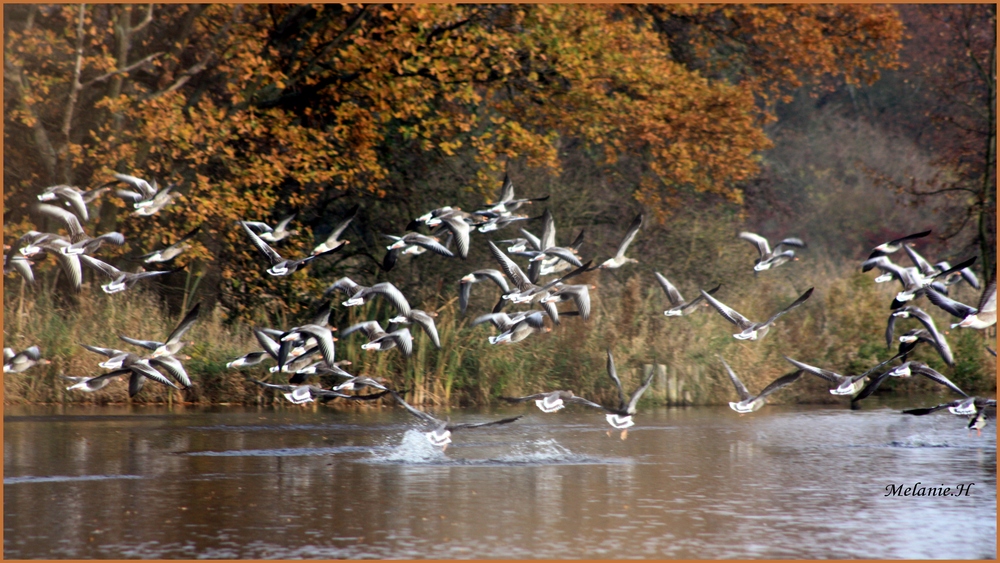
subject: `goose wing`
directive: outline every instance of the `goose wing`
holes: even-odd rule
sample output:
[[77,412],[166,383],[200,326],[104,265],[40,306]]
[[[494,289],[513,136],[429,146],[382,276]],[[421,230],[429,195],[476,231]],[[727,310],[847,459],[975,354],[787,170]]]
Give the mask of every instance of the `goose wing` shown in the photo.
[[543,214],[543,219],[544,225],[542,235],[539,240],[539,249],[537,250],[543,251],[548,248],[556,245],[556,238],[554,218],[548,208]]
[[390,393],[398,403],[406,409],[412,415],[426,422],[438,425],[442,424],[444,422],[423,411],[417,409],[408,404],[396,391],[390,389]]
[[257,248],[269,261],[272,266],[277,265],[285,260],[275,251],[252,230],[245,221],[240,221],[241,226],[250,237],[252,242]]
[[112,175],[120,181],[127,183],[140,191],[143,199],[152,199],[156,194],[158,190],[153,186],[149,184],[146,180],[130,175],[115,173]]
[[722,303],[703,290],[700,290],[702,297],[728,321],[738,326],[740,329],[744,330],[755,324],[749,320],[738,312]]
[[491,253],[500,266],[503,271],[518,290],[522,291],[528,288],[530,284],[527,277],[518,265],[514,262],[495,245],[492,241],[488,241],[489,246]]
[[78,255],[81,263],[100,272],[110,279],[115,280],[121,276],[122,272],[113,266],[102,261],[87,255],[83,254]]
[[753,398],[745,386],[740,380],[725,360],[721,356],[716,355],[723,364],[735,388],[740,397],[741,401],[746,401]]
[[650,373],[640,387],[637,388],[633,393],[626,407],[626,412],[629,414],[635,414],[636,410],[636,406],[643,393],[648,389],[652,382],[655,373],[651,370]]
[[982,313],[996,313],[996,299],[997,295],[996,286],[996,279],[994,278],[987,284],[986,288],[982,294],[978,303],[977,312]]
[[70,233],[70,237],[73,242],[77,242],[86,237],[86,235],[81,225],[78,217],[70,211],[61,207],[43,203],[40,203],[36,205],[38,211],[60,220],[65,223]]
[[[705,299],[701,294],[686,304],[682,308],[682,310],[686,310],[691,308],[695,306]],[[710,295],[714,295],[721,287],[721,284],[717,284],[714,288],[707,290],[706,293]]]
[[324,360],[327,364],[332,366],[335,362],[335,347],[332,335],[332,331],[328,328],[318,325],[312,324],[308,324],[296,329],[299,331],[310,335],[314,337]]
[[968,398],[968,395],[943,375],[926,365],[914,362],[910,367],[912,373],[923,375],[928,378],[949,388],[963,396]]
[[796,371],[785,375],[778,378],[764,388],[757,397],[759,399],[765,398],[776,391],[792,383],[800,378],[804,370],[796,370]]
[[177,342],[193,325],[197,321],[200,307],[200,302],[193,306],[167,338],[166,343],[169,344]]
[[85,221],[89,221],[89,215],[86,204],[83,199],[81,192],[74,188],[66,186],[56,190],[56,194],[70,204],[73,208],[77,215]]
[[395,341],[397,345],[406,357],[412,356],[413,347],[412,342],[412,336],[409,330],[405,327],[389,333],[384,338],[389,338]]
[[337,225],[325,241],[325,244],[331,245],[338,241],[340,237],[356,216],[361,206],[356,204],[350,213],[348,218]]
[[156,350],[158,347],[163,345],[164,343],[156,341],[146,340],[141,340],[135,339],[119,334],[119,338],[124,341],[130,344],[144,348],[152,350]]
[[969,315],[977,313],[977,309],[952,299],[937,291],[931,287],[925,288],[925,294],[932,303],[950,314],[960,319],[964,319]]
[[151,366],[147,360],[139,360],[127,366],[134,373],[176,389],[180,389],[177,385],[167,378],[155,368]]
[[684,303],[684,299],[674,285],[658,272],[654,271],[654,276],[666,295],[672,306],[677,306]]
[[149,363],[153,366],[163,368],[187,388],[192,387],[192,383],[182,363],[174,356],[167,355],[154,358],[150,358]]
[[[520,232],[524,235],[532,249],[538,251],[544,250],[541,246],[541,239],[523,228],[519,228]],[[545,216],[543,213],[543,219]]]
[[287,217],[280,221],[276,227],[274,228],[274,232],[279,233],[286,231],[288,224],[295,218],[297,214],[293,212],[293,214]]
[[770,255],[771,249],[768,241],[763,237],[754,233],[745,231],[738,234],[739,238],[747,241],[754,245],[758,251],[761,259],[762,259]]
[[443,223],[451,232],[454,235],[459,252],[459,256],[465,260],[468,256],[470,241],[469,235],[470,231],[470,226],[461,217],[455,216],[446,216],[441,219]]
[[788,357],[789,356],[784,356],[786,360],[801,370],[803,370],[818,376],[832,383],[838,385],[848,378],[840,374],[803,363]]
[[421,327],[428,335],[430,337],[436,348],[441,349],[441,343],[434,319],[434,318],[425,312],[415,309],[411,311],[410,319]]
[[265,332],[261,329],[254,327],[253,332],[258,342],[262,347],[266,353],[274,359],[277,360],[279,356],[279,344],[274,340]]
[[513,422],[523,417],[523,415],[516,416],[492,421],[476,423],[470,423],[448,424],[445,428],[450,431],[461,429],[474,428],[497,425],[508,424]]
[[633,220],[629,226],[627,231],[618,248],[615,257],[621,259],[629,246],[633,241],[637,234],[641,226],[643,220],[643,216],[640,212]]
[[432,251],[440,255],[447,257],[454,257],[454,253],[450,251],[447,247],[442,244],[435,238],[422,235],[416,234],[404,237],[408,243],[417,245]]
[[617,374],[613,359],[610,349],[607,352],[607,371],[617,390],[619,398],[619,410],[625,410],[627,405],[626,397],[620,380]]
[[543,251],[545,255],[563,260],[577,267],[582,266],[582,263],[574,253],[568,249],[561,247],[552,246],[547,248]]
[[924,276],[930,276],[937,273],[937,269],[932,266],[925,258],[918,253],[908,244],[903,244],[903,248],[906,253],[914,264]]
[[366,298],[373,294],[377,294],[385,296],[399,313],[400,315],[409,316],[411,311],[410,305],[405,297],[399,289],[389,282],[384,282],[374,285],[360,293],[355,297],[362,297]]
[[765,325],[769,325],[775,321],[778,318],[786,313],[799,306],[803,303],[810,297],[814,290],[814,288],[810,288],[792,303],[783,309],[777,312],[766,321]]

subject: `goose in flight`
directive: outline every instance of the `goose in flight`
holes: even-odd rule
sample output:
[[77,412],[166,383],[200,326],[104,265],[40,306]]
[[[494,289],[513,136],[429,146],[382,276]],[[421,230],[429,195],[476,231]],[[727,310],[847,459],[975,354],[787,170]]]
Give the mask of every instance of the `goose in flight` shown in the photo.
[[916,319],[925,326],[928,333],[934,340],[944,343],[944,347],[947,347],[944,337],[937,329],[932,318],[925,312],[921,309],[915,306],[906,306],[892,312],[888,319],[885,335],[887,348],[891,348],[893,340],[895,324],[898,319],[912,318]]
[[[582,319],[589,320],[591,309],[591,303],[589,293],[589,289],[596,289],[596,286],[584,284],[570,285],[560,283],[554,286],[554,290],[542,297],[539,301],[543,306],[569,300],[573,300],[577,308],[577,311]],[[549,315],[554,318],[550,310]]]
[[[119,246],[125,243],[124,235],[117,232],[111,232],[95,237],[88,236],[81,225],[77,216],[67,209],[48,204],[40,203],[35,206],[38,211],[49,216],[63,221],[69,231],[71,244],[65,245],[60,245],[60,252],[67,254],[79,254],[92,252],[98,248],[105,242]],[[50,241],[56,237],[49,236]]]
[[519,199],[515,199],[514,186],[508,175],[505,175],[501,189],[501,195],[497,202],[492,204],[484,211],[503,214],[508,214],[518,209],[523,205],[532,203],[536,201],[544,201],[550,198],[548,195],[536,198]]
[[[687,315],[696,310],[694,307],[703,301],[704,297],[700,295],[691,301],[685,301],[683,297],[672,283],[660,273],[654,271],[654,274],[660,286],[663,290],[673,307],[664,311],[664,316],[678,316]],[[721,283],[715,287],[706,292],[710,295],[714,295],[721,287]]]
[[940,308],[962,320],[950,326],[954,328],[963,328],[984,329],[996,324],[996,281],[995,276],[986,286],[980,297],[976,307],[972,307],[951,299],[931,288],[926,289],[926,294],[929,300]]
[[517,403],[534,400],[537,407],[545,413],[552,413],[564,408],[566,404],[578,404],[598,408],[604,410],[604,406],[575,395],[572,391],[557,390],[520,397],[507,397],[501,396],[500,399],[511,403]]
[[805,302],[811,295],[815,288],[810,288],[788,306],[774,314],[765,322],[752,322],[736,311],[722,303],[702,289],[701,294],[706,300],[713,307],[726,319],[740,328],[742,332],[732,335],[738,340],[758,340],[766,335],[770,328],[771,324],[781,316]]
[[740,402],[730,402],[729,405],[733,410],[741,414],[751,413],[761,408],[765,403],[768,396],[778,390],[794,382],[800,378],[803,372],[802,368],[793,372],[780,377],[770,383],[756,396],[751,395],[747,389],[723,358],[717,355],[722,362],[740,398]]
[[284,392],[285,398],[294,404],[304,404],[319,399],[334,399],[338,398],[350,400],[363,401],[370,401],[378,399],[389,393],[387,390],[382,392],[363,395],[352,395],[312,385],[276,384],[269,383],[254,379],[251,379],[252,382],[266,389],[273,389]]
[[628,429],[635,424],[633,418],[637,411],[637,404],[639,400],[652,383],[654,373],[653,370],[627,400],[620,380],[616,371],[612,353],[609,348],[607,352],[607,373],[618,393],[619,401],[617,408],[601,407],[607,412],[606,417],[607,422],[614,428],[623,430],[620,436],[622,440],[627,438]]
[[870,259],[894,253],[901,249],[904,243],[908,241],[924,237],[930,234],[932,230],[927,230],[918,233],[910,234],[876,246],[868,257]]
[[441,420],[408,404],[395,390],[388,390],[395,400],[412,415],[428,424],[433,425],[433,429],[425,433],[431,444],[446,449],[451,442],[451,433],[456,430],[463,429],[479,428],[488,426],[508,424],[520,419],[523,415],[485,422],[475,423],[452,423],[448,420]]
[[187,250],[192,247],[187,241],[194,237],[200,230],[201,224],[171,245],[165,248],[157,250],[139,257],[146,263],[166,262],[178,256]]
[[778,243],[772,250],[767,239],[754,233],[744,231],[739,234],[739,238],[747,241],[754,245],[759,253],[759,257],[755,262],[754,271],[757,272],[767,270],[781,265],[791,260],[797,260],[794,250],[788,249],[782,250],[782,246],[793,246],[803,248],[807,245],[799,238],[787,238]]
[[292,235],[298,234],[298,230],[290,230],[287,228],[290,222],[298,215],[294,213],[283,219],[273,228],[264,222],[250,221],[244,221],[243,224],[255,230],[258,235],[261,239],[270,243],[276,243]]
[[382,296],[389,300],[390,304],[398,311],[399,315],[406,316],[410,314],[411,310],[409,303],[401,291],[392,284],[388,282],[382,282],[357,292],[349,299],[341,303],[346,307],[356,306],[364,304],[367,299],[374,296]]
[[466,312],[471,292],[471,286],[475,283],[486,280],[492,281],[501,289],[503,294],[509,293],[510,289],[505,278],[503,273],[495,269],[483,269],[472,272],[460,279],[459,286],[459,299],[460,309],[463,314]]
[[122,272],[113,266],[85,254],[80,254],[79,259],[82,263],[95,270],[103,274],[113,281],[100,287],[108,294],[118,293],[131,287],[140,280],[156,276],[170,274],[180,270],[179,269],[169,270],[137,272],[139,273]]
[[401,314],[394,317],[389,320],[390,323],[401,324],[409,324],[414,323],[420,326],[427,334],[437,349],[442,348],[439,336],[434,319],[438,313],[430,313],[417,309],[411,309],[409,314]]
[[3,373],[20,373],[36,365],[43,365],[51,363],[50,361],[41,357],[39,346],[32,346],[17,353],[11,348],[5,347],[3,351],[4,357]]
[[198,318],[200,307],[200,303],[196,303],[188,312],[169,335],[165,342],[139,340],[119,335],[120,339],[131,344],[152,350],[150,358],[177,354],[183,346],[189,343],[180,340],[185,333],[194,325]]
[[357,215],[360,205],[356,205],[350,213],[348,218],[340,223],[335,227],[324,241],[313,249],[312,254],[316,255],[328,251],[333,250],[350,243],[350,240],[341,240],[339,238]]
[[640,212],[633,220],[629,226],[614,256],[601,264],[597,268],[606,269],[616,269],[628,263],[638,263],[637,259],[625,257],[625,253],[637,234],[642,224],[643,216]]
[[868,385],[855,397],[855,400],[861,400],[873,394],[880,384],[889,377],[900,377],[905,378],[910,377],[915,374],[924,376],[948,388],[965,397],[969,396],[943,375],[925,364],[914,361],[908,361],[882,373],[872,379]]
[[811,373],[835,385],[835,388],[830,389],[830,393],[836,395],[855,395],[860,391],[868,380],[868,376],[870,372],[863,374],[850,377],[844,376],[838,373],[806,364],[785,356],[786,360],[801,370]]
[[546,332],[552,329],[544,326],[544,311],[533,310],[520,312],[510,315],[501,312],[488,314],[478,317],[470,323],[470,327],[486,322],[492,323],[501,333],[488,339],[491,344],[515,343],[520,342],[536,332]]
[[159,191],[155,178],[151,184],[143,179],[127,174],[114,173],[113,176],[119,181],[129,184],[135,191],[118,189],[116,193],[119,197],[128,201],[132,202],[135,209],[139,209],[152,206],[155,198]]
[[239,221],[242,227],[250,237],[252,242],[258,249],[269,261],[271,266],[266,272],[273,276],[283,276],[291,274],[311,261],[322,256],[326,255],[335,251],[336,249],[331,250],[318,254],[314,254],[301,259],[293,260],[283,258],[275,251],[243,221]]
[[970,416],[975,414],[980,410],[990,407],[994,408],[998,405],[996,399],[992,399],[977,397],[966,397],[931,407],[902,410],[902,413],[920,416],[926,415],[947,408],[953,415]]
[[370,340],[360,347],[365,350],[383,351],[398,347],[407,358],[412,354],[412,335],[408,329],[404,328],[391,332],[386,332],[377,321],[367,321],[353,325],[342,331],[342,337],[346,337],[354,332],[361,331]]
[[89,192],[67,185],[57,185],[48,188],[37,196],[38,200],[44,202],[48,201],[63,200],[66,205],[72,207],[78,216],[84,221],[89,221],[89,214],[86,204],[108,189],[106,186]]

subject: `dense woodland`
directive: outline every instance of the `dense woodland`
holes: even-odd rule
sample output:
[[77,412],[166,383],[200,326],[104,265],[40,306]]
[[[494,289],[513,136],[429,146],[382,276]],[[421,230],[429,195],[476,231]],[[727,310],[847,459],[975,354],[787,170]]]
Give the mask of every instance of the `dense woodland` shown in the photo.
[[[423,400],[447,403],[492,401],[496,396],[566,384],[589,397],[612,393],[603,374],[604,349],[611,348],[628,379],[636,380],[643,364],[662,363],[689,380],[694,403],[727,401],[733,391],[714,355],[722,353],[752,388],[790,370],[782,355],[851,374],[892,356],[882,339],[892,291],[859,268],[873,246],[911,232],[934,229],[914,246],[933,261],[978,257],[974,269],[985,282],[996,268],[996,10],[994,5],[101,5],[4,5],[4,241],[10,245],[29,229],[58,232],[60,224],[36,211],[37,195],[56,183],[96,189],[124,173],[175,185],[176,201],[155,216],[135,216],[113,189],[90,205],[89,234],[120,231],[127,242],[99,249],[101,258],[133,271],[142,256],[199,227],[190,249],[165,268],[178,270],[120,295],[105,295],[89,270],[82,291],[74,293],[52,258],[36,262],[34,287],[9,274],[4,280],[5,347],[39,346],[52,365],[5,378],[6,400],[123,401],[125,389],[69,397],[57,374],[93,375],[100,370],[79,344],[114,345],[119,333],[146,338],[163,336],[195,301],[204,309],[188,352],[195,385],[182,396],[189,401],[261,401],[260,391],[224,363],[255,347],[250,326],[295,326],[321,304],[324,288],[345,275],[364,285],[390,280],[424,310],[437,311],[442,351],[417,336],[415,357],[365,354],[347,339],[337,349],[360,373],[385,376]],[[550,197],[531,206],[532,216],[551,209],[562,244],[585,231],[581,254],[599,261],[612,256],[631,218],[641,212],[646,218],[630,252],[640,263],[581,276],[593,289],[594,315],[589,321],[567,318],[549,334],[511,346],[490,346],[486,327],[468,327],[469,319],[493,306],[496,291],[477,288],[466,316],[456,306],[458,280],[474,269],[495,267],[485,241],[518,237],[517,227],[474,237],[467,261],[428,254],[403,258],[389,273],[380,268],[387,244],[417,216],[446,204],[472,211],[495,199],[507,174],[520,197]],[[762,342],[734,342],[729,325],[709,310],[679,319],[664,318],[665,300],[652,272],[665,273],[686,295],[722,283],[719,298],[741,310],[773,310],[815,285],[814,297]],[[303,257],[357,207],[357,215],[344,236],[351,244],[289,277],[271,277],[237,220],[276,222],[294,213],[294,234],[277,248]],[[993,391],[995,331],[950,331],[957,366],[947,369],[931,350],[915,355],[972,390]],[[754,249],[735,235],[746,229],[774,240],[798,236],[808,244],[795,263],[753,275]],[[391,316],[380,304],[344,309],[335,295],[331,325]],[[811,381],[788,393],[787,400],[832,400],[819,381]],[[974,303],[977,291],[958,286],[953,297]],[[167,391],[149,388],[138,399],[164,401]],[[951,321],[938,310],[939,327]]]

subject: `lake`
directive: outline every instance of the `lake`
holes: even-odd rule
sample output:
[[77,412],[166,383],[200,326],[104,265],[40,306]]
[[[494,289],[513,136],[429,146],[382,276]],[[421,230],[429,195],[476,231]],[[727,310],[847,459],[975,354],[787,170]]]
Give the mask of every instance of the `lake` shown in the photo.
[[[416,418],[395,407],[337,410],[327,407],[102,407],[6,406],[4,417],[4,558],[13,559],[56,558],[326,558],[996,558],[996,430],[992,419],[980,438],[966,429],[966,419],[943,412],[921,417],[898,414],[901,407],[936,405],[940,397],[891,401],[867,400],[859,412],[836,406],[771,406],[742,417],[726,407],[642,408],[625,440],[608,426],[602,413],[572,406],[551,415],[530,406],[449,410],[452,422],[481,421],[524,413],[524,418],[510,425],[456,431],[446,452],[429,445]],[[911,487],[965,487],[960,496],[886,496],[893,486]]]

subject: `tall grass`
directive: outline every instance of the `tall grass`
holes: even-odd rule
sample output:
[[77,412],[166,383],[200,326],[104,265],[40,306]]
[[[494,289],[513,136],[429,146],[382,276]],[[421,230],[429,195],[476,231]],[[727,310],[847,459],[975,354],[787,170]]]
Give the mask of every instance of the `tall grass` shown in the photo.
[[[859,273],[855,264],[838,264],[821,254],[754,276],[747,253],[717,253],[712,276],[731,271],[716,297],[753,320],[762,320],[814,285],[814,295],[804,305],[778,320],[764,339],[756,342],[736,341],[732,336],[736,328],[707,306],[684,318],[665,318],[666,299],[655,282],[649,265],[583,274],[576,282],[594,284],[591,320],[565,316],[560,325],[517,344],[493,346],[486,339],[495,330],[487,323],[470,328],[471,319],[490,308],[498,296],[496,287],[476,286],[468,315],[462,317],[452,296],[435,295],[413,305],[436,314],[442,349],[436,349],[426,334],[413,324],[414,354],[405,359],[398,350],[379,352],[360,350],[364,338],[359,332],[336,342],[337,357],[351,361],[349,372],[388,379],[395,387],[407,390],[413,402],[446,405],[485,404],[502,395],[517,395],[561,388],[610,404],[618,399],[605,370],[606,349],[612,351],[627,393],[639,383],[645,365],[658,363],[677,376],[694,404],[722,404],[736,396],[717,356],[723,356],[752,392],[792,369],[783,355],[846,374],[860,373],[894,353],[885,347],[884,332],[895,285],[873,283],[873,275]],[[52,364],[4,377],[4,402],[68,402],[101,403],[129,401],[125,383],[115,383],[97,393],[67,392],[59,375],[95,376],[104,371],[95,366],[102,358],[82,348],[80,344],[132,349],[117,338],[119,334],[145,339],[164,339],[183,314],[169,315],[154,294],[134,290],[111,296],[86,291],[73,303],[56,302],[46,291],[21,293],[15,282],[4,291],[5,345],[20,349],[37,344]],[[266,367],[227,370],[225,363],[258,347],[249,324],[228,322],[219,308],[206,311],[185,338],[194,342],[183,350],[195,386],[180,393],[149,382],[134,402],[270,403],[280,395],[250,383],[250,377],[283,383],[287,376],[267,373]],[[947,367],[932,349],[921,345],[911,358],[929,363],[971,394],[995,391],[995,360],[983,349],[988,337],[981,331],[947,330],[957,363]],[[341,328],[369,319],[387,320],[394,313],[385,301],[377,299],[359,308],[344,308],[335,303],[333,322]],[[773,397],[774,402],[826,402],[836,400],[818,378],[810,376]],[[885,390],[904,392],[940,390],[917,377],[909,382],[887,382]],[[688,299],[695,297],[698,288],[688,280],[672,277],[668,268],[661,269]],[[951,320],[934,307],[921,303],[943,329]],[[974,302],[975,290],[958,288],[958,298]],[[915,321],[899,321],[896,334],[917,326]],[[284,319],[286,328],[307,319]]]

